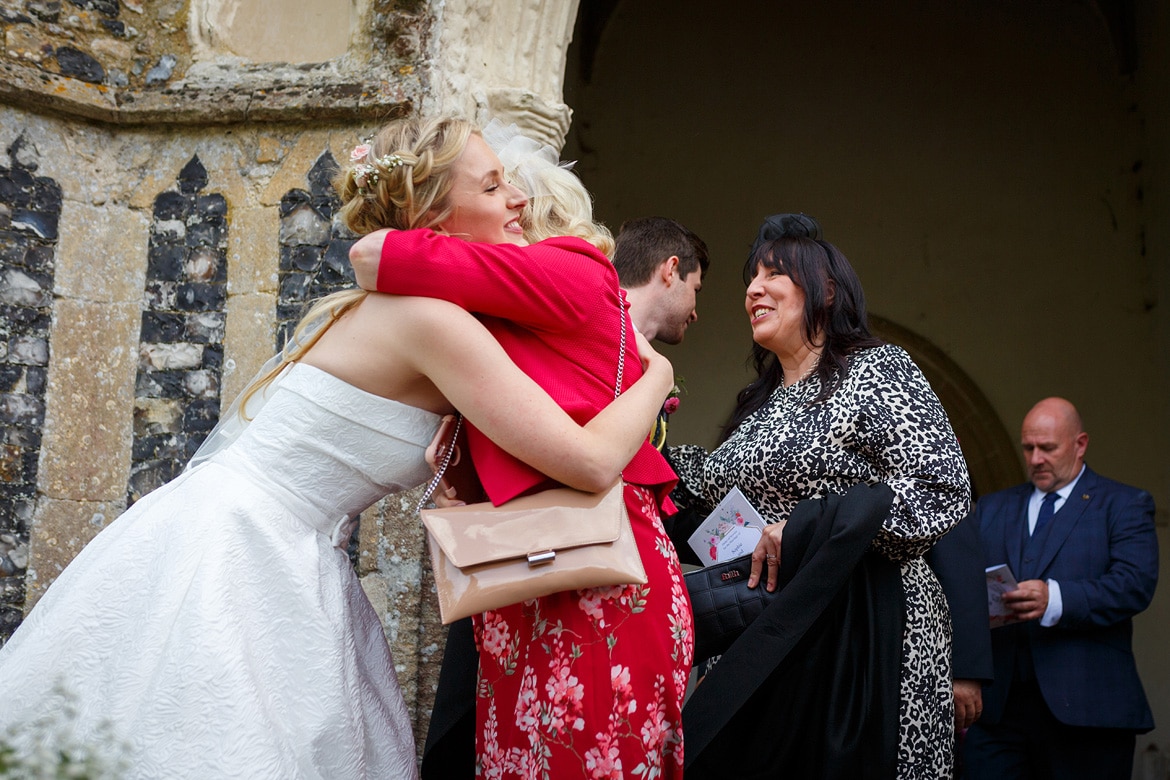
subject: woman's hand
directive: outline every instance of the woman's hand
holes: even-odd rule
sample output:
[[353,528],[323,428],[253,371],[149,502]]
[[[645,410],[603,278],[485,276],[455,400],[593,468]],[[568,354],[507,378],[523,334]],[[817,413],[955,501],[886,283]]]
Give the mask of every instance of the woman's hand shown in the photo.
[[446,486],[441,481],[432,494],[431,499],[437,508],[447,508],[466,505],[466,502],[458,498],[457,489],[453,486]]
[[368,291],[376,291],[378,274],[384,240],[390,229],[381,229],[367,234],[358,239],[351,247],[349,251],[349,259],[355,273],[355,278],[359,287]]
[[762,573],[766,571],[767,577],[766,590],[771,593],[776,589],[780,559],[782,533],[787,520],[767,525],[763,530],[761,538],[752,554],[751,571],[748,584],[749,589],[756,587],[760,580]]
[[[447,414],[441,419],[439,428],[424,453],[424,459],[431,468],[433,473],[443,472],[430,497],[437,507],[445,508],[466,505],[465,497],[458,494],[454,472],[461,461],[461,448],[455,442],[456,433],[460,425],[455,415]],[[450,459],[447,456],[447,450],[453,448]],[[465,463],[465,469],[470,468]]]
[[982,715],[982,706],[981,685],[979,681],[966,679],[954,679],[953,688],[955,707],[955,721],[956,729],[960,731],[969,727]]

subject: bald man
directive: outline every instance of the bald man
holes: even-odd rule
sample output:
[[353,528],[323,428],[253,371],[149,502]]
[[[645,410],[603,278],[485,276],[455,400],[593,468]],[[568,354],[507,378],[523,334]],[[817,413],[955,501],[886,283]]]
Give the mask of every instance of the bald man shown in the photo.
[[1030,482],[981,498],[974,514],[988,566],[1008,563],[1020,586],[1002,598],[1019,622],[991,629],[995,680],[984,689],[982,716],[968,732],[964,748],[966,778],[1003,780],[1048,779],[1130,780],[1136,735],[1153,729],[1154,723],[1136,668],[1131,645],[1132,617],[1149,606],[1157,582],[1158,554],[1152,497],[1146,492],[1100,476],[1084,464],[1089,439],[1075,406],[1061,398],[1044,398],[1024,418],[1020,437]]

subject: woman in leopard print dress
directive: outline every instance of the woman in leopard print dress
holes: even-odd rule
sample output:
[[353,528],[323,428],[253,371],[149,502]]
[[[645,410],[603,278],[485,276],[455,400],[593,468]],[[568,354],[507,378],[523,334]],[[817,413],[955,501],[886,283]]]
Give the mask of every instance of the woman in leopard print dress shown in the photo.
[[922,555],[969,511],[970,491],[966,465],[945,412],[921,372],[903,350],[869,335],[860,281],[844,256],[829,243],[811,238],[785,237],[761,244],[749,262],[746,307],[752,326],[758,379],[742,391],[720,446],[708,456],[701,448],[688,445],[670,448],[671,460],[683,481],[711,507],[737,485],[770,524],[756,550],[755,570],[764,582],[775,579],[784,523],[798,501],[846,491],[857,483],[886,483],[895,493],[892,507],[871,547],[900,566],[905,598],[896,777],[936,780],[952,775],[953,703],[950,676],[950,617],[940,585]]

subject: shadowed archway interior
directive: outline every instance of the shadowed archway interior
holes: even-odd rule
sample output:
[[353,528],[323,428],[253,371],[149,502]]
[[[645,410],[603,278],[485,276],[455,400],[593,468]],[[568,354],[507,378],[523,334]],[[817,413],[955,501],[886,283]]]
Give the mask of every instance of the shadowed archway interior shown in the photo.
[[906,350],[920,368],[942,403],[958,438],[968,465],[975,497],[1007,488],[1021,482],[1023,477],[1017,447],[985,395],[961,367],[928,339],[887,319],[871,314],[869,318],[871,329],[877,336]]

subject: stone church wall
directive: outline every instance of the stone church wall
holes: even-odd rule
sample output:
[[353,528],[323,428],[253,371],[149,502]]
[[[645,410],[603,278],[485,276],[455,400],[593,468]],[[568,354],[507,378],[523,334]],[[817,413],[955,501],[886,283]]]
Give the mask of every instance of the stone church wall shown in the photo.
[[[561,101],[561,80],[577,2],[478,2],[462,0],[0,0],[0,315],[0,642],[6,640],[49,585],[86,543],[135,500],[176,475],[220,415],[282,341],[308,301],[352,282],[346,253],[352,237],[333,219],[339,204],[329,184],[339,160],[390,116],[453,113],[482,122],[490,115],[517,122],[531,134],[560,145],[571,114]],[[438,618],[413,492],[390,497],[365,513],[349,552],[394,651],[404,693],[425,735],[444,634]]]

